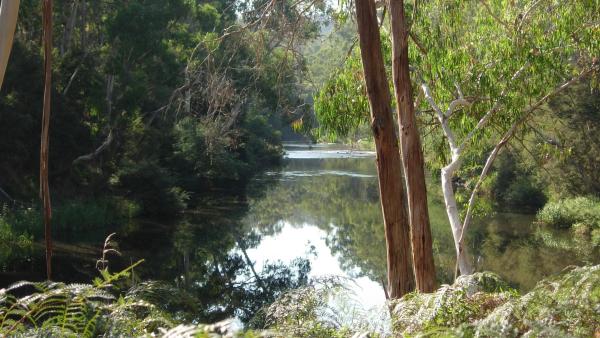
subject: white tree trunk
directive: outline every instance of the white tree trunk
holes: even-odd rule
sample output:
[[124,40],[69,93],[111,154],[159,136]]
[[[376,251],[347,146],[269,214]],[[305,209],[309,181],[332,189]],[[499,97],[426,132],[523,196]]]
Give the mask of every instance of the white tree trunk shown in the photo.
[[460,166],[460,160],[458,159],[452,161],[452,163],[442,169],[441,174],[442,188],[445,206],[447,214],[451,227],[455,245],[455,249],[457,254],[457,263],[461,275],[473,274],[474,270],[466,248],[464,245],[464,241],[461,241],[462,232],[462,224],[456,201],[452,180],[455,172]]
[[2,0],[0,4],[0,89],[1,89],[12,45],[18,14],[20,0]]

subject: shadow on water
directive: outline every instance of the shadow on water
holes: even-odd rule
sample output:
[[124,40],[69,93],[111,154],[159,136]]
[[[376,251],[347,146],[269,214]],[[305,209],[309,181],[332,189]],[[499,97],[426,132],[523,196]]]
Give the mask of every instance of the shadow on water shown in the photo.
[[[385,279],[385,244],[373,152],[352,152],[340,146],[323,145],[287,147],[288,153],[283,168],[255,177],[243,191],[233,189],[205,195],[196,208],[169,222],[157,220],[135,220],[116,228],[95,232],[94,238],[69,238],[57,244],[55,258],[56,278],[65,281],[90,281],[95,273],[95,262],[101,254],[101,243],[110,232],[115,230],[123,257],[111,257],[111,268],[117,270],[143,258],[147,262],[134,271],[139,278],[168,280],[186,288],[201,299],[206,310],[201,317],[211,321],[233,315],[247,319],[261,307],[271,301],[287,288],[300,286],[311,277],[330,274],[343,275],[357,280],[357,295],[370,305],[383,303],[382,283]],[[498,214],[475,221],[467,235],[478,270],[493,270],[514,286],[524,291],[533,287],[537,281],[570,265],[584,263],[585,259],[566,249],[550,248],[541,244],[531,215]],[[439,283],[451,283],[455,261],[452,238],[444,208],[436,192],[439,187],[430,185],[430,214]],[[3,269],[1,285],[20,279],[42,279],[43,264],[40,246],[40,253],[30,260],[16,263]]]

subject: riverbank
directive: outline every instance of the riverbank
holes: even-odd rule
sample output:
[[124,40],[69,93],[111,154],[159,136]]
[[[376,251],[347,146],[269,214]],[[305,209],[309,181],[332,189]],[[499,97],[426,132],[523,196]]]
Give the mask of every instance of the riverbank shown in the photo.
[[0,323],[0,332],[5,334],[78,336],[89,337],[104,335],[170,337],[174,336],[247,337],[384,337],[401,335],[415,337],[470,337],[503,336],[507,337],[536,336],[556,336],[589,337],[597,335],[600,326],[600,265],[572,268],[567,272],[542,280],[528,293],[521,295],[493,273],[479,273],[469,276],[461,276],[451,285],[444,285],[433,294],[410,294],[391,304],[393,332],[367,332],[365,318],[356,317],[352,325],[341,324],[341,313],[321,313],[328,304],[313,297],[324,296],[324,288],[316,288],[312,285],[285,294],[264,310],[265,330],[244,330],[237,320],[226,320],[210,325],[192,324],[201,304],[195,303],[185,291],[160,282],[142,282],[125,289],[121,288],[130,276],[131,269],[118,274],[106,273],[92,284],[34,283],[22,282],[0,290],[0,311],[5,317]]

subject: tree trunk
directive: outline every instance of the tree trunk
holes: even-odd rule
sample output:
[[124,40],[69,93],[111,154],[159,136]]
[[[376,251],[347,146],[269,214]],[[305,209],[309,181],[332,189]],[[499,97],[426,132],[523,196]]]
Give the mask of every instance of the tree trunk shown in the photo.
[[401,173],[401,161],[397,137],[394,127],[390,103],[390,94],[381,49],[381,44],[375,4],[373,0],[356,0],[357,21],[363,67],[371,115],[371,125],[375,140],[379,186],[384,222],[387,252],[388,284],[388,290],[390,299],[397,299],[414,289],[414,282],[411,264],[410,229],[405,204],[403,181]]
[[45,233],[46,259],[47,280],[51,280],[51,264],[52,250],[51,227],[51,205],[48,176],[49,138],[49,132],[51,100],[51,85],[52,63],[52,0],[43,0],[43,33],[44,55],[44,91],[40,157],[40,196],[43,206],[43,214]]
[[0,4],[0,89],[1,89],[11,49],[18,16],[19,0],[2,0]]
[[447,166],[441,169],[442,188],[446,210],[452,231],[455,245],[455,249],[457,253],[457,264],[461,275],[465,275],[472,274],[474,270],[466,248],[462,242],[461,244],[462,229],[462,225],[455,197],[452,180],[454,173],[460,165],[460,160],[454,160]]
[[417,291],[423,292],[433,292],[436,287],[436,277],[432,247],[432,241],[428,211],[426,182],[425,184],[424,163],[419,132],[416,125],[408,56],[408,28],[405,17],[403,0],[390,0],[390,14],[392,37],[392,68],[401,144],[401,150],[407,189],[412,245],[413,265]]

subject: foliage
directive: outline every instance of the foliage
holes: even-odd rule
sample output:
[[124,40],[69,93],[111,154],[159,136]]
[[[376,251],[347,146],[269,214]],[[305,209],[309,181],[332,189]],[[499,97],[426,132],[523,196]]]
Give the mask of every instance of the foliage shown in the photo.
[[594,198],[582,197],[576,197],[548,203],[544,207],[538,214],[537,219],[543,225],[561,229],[568,229],[572,228],[578,224],[584,225],[592,229],[600,228],[600,201]]
[[498,306],[514,298],[514,291],[494,273],[476,273],[472,275],[460,276],[453,285],[444,285],[433,294],[422,294],[414,293],[407,295],[400,300],[392,304],[392,317],[395,330],[404,334],[413,334],[419,332],[425,332],[442,327],[456,327],[464,323],[472,322],[485,317]]
[[[563,274],[540,281],[532,291],[520,297],[499,285],[490,289],[474,287],[470,293],[458,279],[454,286],[444,286],[433,295],[408,295],[397,303],[394,317],[398,322],[397,328],[414,336],[430,336],[461,337],[465,336],[484,337],[501,335],[506,337],[529,336],[568,336],[583,337],[593,335],[598,325],[597,305],[600,303],[598,283],[600,276],[600,266],[579,267]],[[476,287],[477,282],[467,284]]]
[[[336,69],[314,95],[314,111],[319,124],[317,134],[325,137],[330,140],[342,139],[352,135],[351,141],[356,141],[360,138],[370,138],[370,131],[365,130],[364,125],[369,126],[369,108],[362,70],[362,65],[359,48],[353,48],[340,67]],[[391,45],[388,37],[382,32],[382,43],[384,62],[389,66],[391,62]]]
[[[359,126],[368,123],[369,109],[363,77],[360,72],[346,72],[342,69],[335,72],[316,95],[314,101],[314,109],[322,131],[331,139],[335,139],[335,136],[346,137],[352,132],[358,129]],[[359,69],[361,65],[359,60],[354,54],[353,57],[346,62],[345,66],[354,69]]]
[[[117,196],[135,201],[146,215],[172,215],[184,209],[189,196],[195,193],[201,194],[210,186],[244,185],[252,175],[278,162],[281,152],[279,129],[295,117],[296,110],[307,109],[298,87],[306,70],[302,58],[292,50],[314,36],[328,8],[323,2],[313,3],[311,8],[288,2],[267,13],[259,2],[239,3],[223,0],[206,3],[183,0],[136,0],[123,2],[56,2],[55,7],[55,38],[52,129],[50,135],[50,174],[52,190],[62,199],[89,198],[106,195]],[[39,122],[38,115],[42,94],[39,78],[43,59],[38,44],[41,30],[40,7],[34,0],[22,1],[13,52],[0,97],[0,148],[3,158],[0,168],[0,187],[17,200],[31,200],[37,195],[37,163]],[[70,219],[73,224],[86,220]]]
[[[537,221],[540,225],[535,234],[538,239],[546,246],[558,250],[565,250],[573,252],[582,257],[588,262],[593,262],[600,252],[600,203],[596,198],[580,197],[570,198],[548,203],[537,215]],[[564,232],[557,232],[552,230],[560,228]]]
[[[493,129],[505,130],[525,112],[530,105],[577,72],[580,67],[586,68],[590,66],[598,44],[593,27],[586,25],[596,19],[594,11],[598,9],[595,3],[571,3],[555,6],[549,0],[536,3],[513,2],[507,5],[500,1],[485,3],[454,1],[428,1],[420,6],[412,26],[419,45],[411,44],[411,63],[418,69],[417,82],[429,83],[437,103],[446,107],[462,93],[473,103],[470,107],[455,112],[449,122],[457,137],[476,144],[490,137]],[[466,137],[489,110],[498,110],[490,122],[496,127],[477,132],[474,139],[470,140]],[[435,124],[435,116],[426,114],[423,118]],[[473,147],[473,151],[482,151],[481,147]],[[424,101],[422,109],[430,109]],[[432,139],[430,145],[434,147],[436,143]],[[573,55],[578,55],[573,63]]]
[[187,304],[189,297],[184,291],[169,286],[163,283],[147,282],[135,285],[128,291],[121,294],[113,284],[127,278],[132,267],[116,274],[104,273],[104,280],[94,285],[84,284],[67,284],[47,281],[39,283],[20,282],[0,291],[0,330],[3,334],[40,335],[59,335],[65,337],[81,336],[85,337],[108,336],[142,336],[152,333],[158,333],[160,329],[171,328],[184,319],[175,308],[193,313],[192,309],[184,307],[180,304]]
[[540,281],[532,291],[522,297],[509,302],[497,308],[484,319],[474,325],[475,336],[484,336],[500,334],[506,336],[532,335],[537,336],[570,336],[583,337],[593,335],[600,324],[597,307],[600,302],[600,266],[578,267],[566,273]]
[[[463,189],[469,192],[479,177],[485,157],[498,138],[531,108],[538,112],[541,105],[535,106],[537,101],[550,94],[567,79],[574,77],[582,71],[588,71],[593,67],[598,45],[594,23],[597,19],[598,3],[578,3],[572,2],[556,5],[550,1],[528,2],[513,2],[493,1],[489,3],[462,1],[425,1],[406,13],[412,13],[410,58],[413,74],[415,102],[419,103],[418,109],[428,166],[435,171],[450,163],[450,151],[435,112],[418,89],[424,83],[431,88],[433,98],[444,111],[457,98],[466,99],[470,104],[454,111],[445,119],[461,148],[461,159],[464,166],[457,174],[463,183],[457,193],[459,202],[465,203],[468,199],[460,196]],[[317,116],[336,117],[323,119],[320,127],[346,133],[352,121],[367,121],[367,110],[359,103],[365,96],[364,90],[359,90],[361,69],[356,52],[315,97]],[[501,193],[508,204],[536,200],[529,208],[534,209],[540,207],[544,199],[540,192],[523,179]],[[319,103],[328,108],[327,100],[343,102],[351,108],[322,110],[328,113],[319,115]],[[386,62],[389,68],[389,49],[385,48]],[[384,41],[390,40],[383,29]],[[335,86],[337,81],[347,85]],[[547,181],[557,181],[547,176]]]
[[597,168],[600,162],[598,146],[600,142],[598,138],[600,126],[600,97],[598,89],[591,86],[590,81],[586,81],[572,88],[549,102],[548,108],[539,114],[534,121],[537,128],[524,138],[524,149],[520,151],[527,156],[533,156],[535,166],[540,167],[536,174],[543,180],[552,196],[556,199],[584,195],[600,196],[600,179]]
[[547,202],[547,198],[543,189],[544,186],[539,177],[535,175],[537,169],[527,167],[526,161],[511,152],[504,152],[498,159],[495,168],[495,174],[490,189],[494,199],[494,202],[498,205],[498,209],[504,211],[517,210],[522,213],[531,212],[535,212],[542,208]]
[[10,264],[13,260],[20,260],[31,255],[33,250],[33,245],[32,236],[26,232],[11,224],[7,219],[7,210],[3,207],[0,211],[0,271],[6,269],[6,265]]
[[[344,303],[349,307],[337,306],[335,300],[347,299],[348,290],[343,280],[332,277],[312,280],[309,284],[301,288],[285,293],[265,309],[268,327],[278,335],[283,335],[289,337],[316,337],[320,338],[335,337],[348,337],[366,332],[375,332],[374,323],[369,322],[368,313],[361,313],[359,307],[351,302]],[[349,318],[344,318],[345,313],[351,314]],[[371,337],[378,337],[378,333],[373,333]]]
[[[462,276],[452,285],[445,285],[432,294],[408,294],[401,299],[390,304],[395,336],[422,337],[479,337],[504,336],[509,337],[532,336],[564,336],[585,337],[592,336],[599,325],[597,307],[600,302],[600,266],[578,267],[565,273],[540,281],[532,291],[524,295],[520,296],[492,273],[477,273],[471,276]],[[317,323],[301,320],[289,322],[282,332],[290,336],[303,337],[304,333],[321,329],[327,320]],[[356,331],[345,329],[337,329],[326,333],[327,337],[350,336]],[[377,333],[367,331],[361,336],[372,336],[377,337]],[[291,309],[290,316],[299,313]],[[302,299],[310,299],[309,295]]]
[[[209,325],[191,324],[188,317],[200,304],[193,302],[184,291],[159,282],[147,282],[136,285],[122,294],[116,294],[110,286],[99,287],[85,284],[42,283],[20,282],[0,291],[1,332],[5,334],[81,336],[87,337],[98,336],[196,336],[291,337],[347,337],[357,334],[379,336],[360,313],[351,326],[341,326],[337,318],[343,310],[331,307],[331,299],[346,293],[343,281],[331,279],[312,282],[303,288],[286,293],[266,309],[269,330],[240,332],[235,322],[228,320]],[[578,268],[542,281],[529,293],[519,296],[495,275],[490,273],[479,273],[472,276],[462,276],[451,286],[445,285],[433,294],[410,294],[391,304],[396,333],[414,336],[494,336],[499,334],[510,337],[528,335],[591,336],[598,325],[597,306],[600,302],[600,265]]]
[[[93,200],[71,200],[59,201],[54,209],[52,223],[55,237],[61,239],[69,238],[75,235],[85,238],[85,234],[100,232],[104,237],[104,230],[116,226],[137,215],[139,207],[130,201],[114,198],[100,198]],[[43,238],[43,224],[40,211],[36,208],[18,206],[11,209],[5,208],[2,214],[2,219],[20,234],[24,234],[38,240]]]

